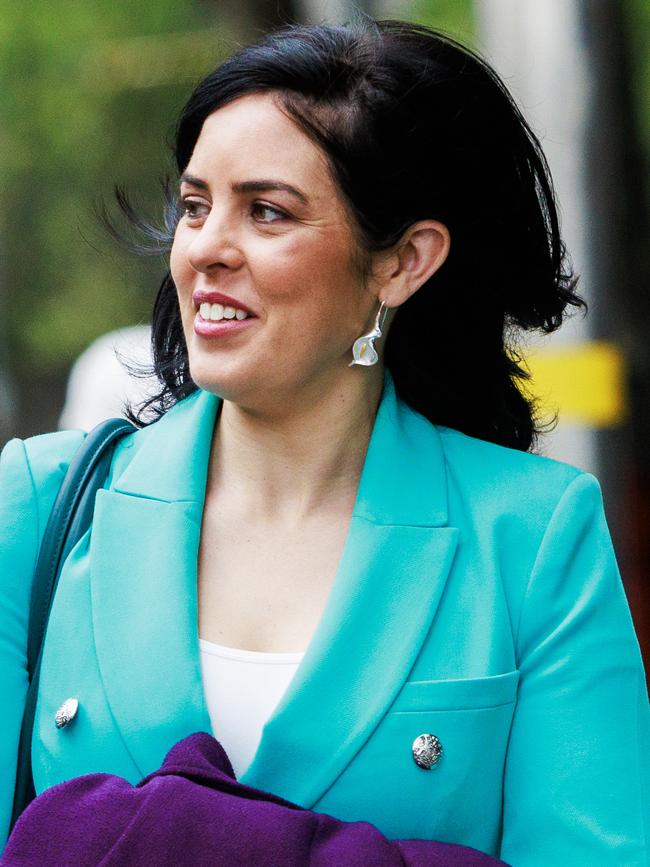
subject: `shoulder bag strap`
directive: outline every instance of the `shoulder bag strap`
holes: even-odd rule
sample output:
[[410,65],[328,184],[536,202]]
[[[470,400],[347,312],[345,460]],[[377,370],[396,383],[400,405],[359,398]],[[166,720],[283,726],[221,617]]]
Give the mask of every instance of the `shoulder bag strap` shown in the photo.
[[90,526],[97,492],[104,484],[110,466],[114,446],[121,437],[135,431],[135,427],[124,419],[116,418],[100,423],[85,438],[69,465],[56,498],[43,536],[35,569],[31,594],[27,651],[27,665],[29,684],[22,722],[18,751],[16,782],[10,830],[24,809],[35,796],[31,763],[31,746],[44,636],[61,569],[69,552]]

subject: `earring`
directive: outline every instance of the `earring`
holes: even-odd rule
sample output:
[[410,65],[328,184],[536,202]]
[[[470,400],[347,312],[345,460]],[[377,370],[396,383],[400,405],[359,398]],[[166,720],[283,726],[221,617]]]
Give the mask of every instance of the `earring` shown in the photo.
[[374,346],[374,341],[382,336],[382,329],[387,312],[384,302],[382,300],[377,314],[374,327],[370,332],[359,337],[354,343],[352,349],[353,359],[348,366],[358,365],[363,366],[370,366],[376,364],[379,358]]

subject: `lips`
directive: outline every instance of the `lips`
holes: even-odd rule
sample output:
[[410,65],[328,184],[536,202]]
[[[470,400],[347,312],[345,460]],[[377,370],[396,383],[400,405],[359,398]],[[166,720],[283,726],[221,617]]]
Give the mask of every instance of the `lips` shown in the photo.
[[233,335],[252,327],[256,321],[256,317],[248,317],[242,320],[232,319],[223,319],[218,321],[203,320],[198,312],[195,317],[193,325],[194,333],[201,338],[223,338],[229,335]]

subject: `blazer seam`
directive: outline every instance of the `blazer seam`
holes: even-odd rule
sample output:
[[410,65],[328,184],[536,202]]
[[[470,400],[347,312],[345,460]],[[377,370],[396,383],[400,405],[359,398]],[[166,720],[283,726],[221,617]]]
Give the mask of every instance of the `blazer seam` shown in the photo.
[[[357,512],[353,512],[351,516],[352,519],[362,520],[370,525],[380,527],[408,527],[428,529],[448,528],[448,524],[428,523],[412,523],[378,520]],[[449,529],[458,529],[454,527]]]
[[118,488],[104,489],[109,493],[116,493],[120,495],[136,499],[157,502],[167,504],[179,503],[184,504],[191,504],[195,505],[199,502],[198,500],[180,499],[169,500],[164,498],[140,494],[135,492],[125,491]]
[[34,514],[35,536],[35,542],[32,559],[31,575],[33,580],[40,547],[40,532],[41,524],[38,506],[38,494],[36,484],[24,440],[19,440],[23,453],[27,474],[31,487],[32,494],[31,497],[31,506]]
[[[644,671],[641,667],[637,672],[638,687],[637,694],[637,705],[635,715],[635,727],[637,754],[641,754],[642,741],[641,732],[639,721],[639,703],[643,704],[646,693],[645,676]],[[649,853],[647,832],[648,828],[646,819],[644,819],[643,810],[641,806],[640,819],[640,828],[643,839],[643,852],[647,858]],[[645,800],[645,794],[643,780],[641,773],[640,762],[636,761],[636,766],[638,785],[639,804],[642,805]]]
[[524,613],[533,577],[536,572],[541,552],[556,515],[560,510],[567,496],[577,481],[589,476],[588,473],[582,471],[570,481],[562,493],[549,518],[539,543],[530,571],[522,597],[518,615],[514,641],[515,661],[516,668],[520,669],[519,646],[520,635]]
[[419,713],[438,713],[466,711],[479,711],[502,707],[515,704],[516,696],[511,699],[493,704],[462,706],[437,707],[410,709],[403,709],[397,708],[393,710],[389,710],[388,713],[398,714]]

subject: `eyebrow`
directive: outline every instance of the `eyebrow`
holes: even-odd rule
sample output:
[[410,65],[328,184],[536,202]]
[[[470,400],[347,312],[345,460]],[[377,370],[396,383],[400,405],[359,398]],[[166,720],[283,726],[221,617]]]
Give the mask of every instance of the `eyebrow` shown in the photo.
[[[237,193],[263,192],[271,190],[287,192],[292,195],[304,204],[308,204],[308,199],[306,195],[297,188],[287,183],[281,181],[270,179],[256,179],[246,181],[231,183],[231,189]],[[184,182],[197,187],[201,189],[208,190],[208,184],[203,180],[187,173],[183,173],[180,179],[181,183]]]

